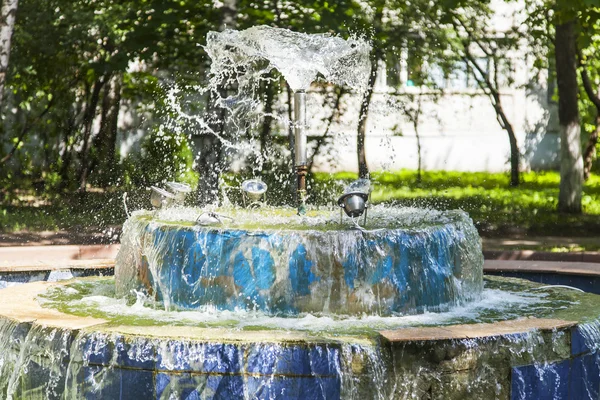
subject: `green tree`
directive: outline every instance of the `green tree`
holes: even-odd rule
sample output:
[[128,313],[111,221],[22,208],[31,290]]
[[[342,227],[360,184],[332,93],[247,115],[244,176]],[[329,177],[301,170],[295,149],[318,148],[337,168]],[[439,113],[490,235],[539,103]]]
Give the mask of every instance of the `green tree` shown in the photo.
[[592,169],[592,164],[596,156],[596,148],[600,131],[600,39],[597,34],[600,30],[600,9],[596,9],[589,12],[586,19],[580,21],[580,34],[578,40],[578,50],[579,70],[582,90],[584,94],[580,94],[580,106],[582,121],[583,131],[589,136],[583,152],[584,168],[584,180],[588,179]]

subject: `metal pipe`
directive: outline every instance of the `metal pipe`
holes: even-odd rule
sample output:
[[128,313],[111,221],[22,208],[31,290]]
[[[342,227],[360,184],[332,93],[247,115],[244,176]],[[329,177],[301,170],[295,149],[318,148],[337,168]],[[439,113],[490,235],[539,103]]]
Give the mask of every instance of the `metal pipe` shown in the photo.
[[295,147],[295,162],[297,173],[298,210],[298,214],[302,215],[306,213],[305,198],[306,200],[306,186],[307,164],[306,112],[306,93],[303,91],[294,92],[294,117]]
[[307,150],[306,127],[306,93],[303,91],[294,92],[294,112],[295,152],[295,166],[303,166],[307,164]]

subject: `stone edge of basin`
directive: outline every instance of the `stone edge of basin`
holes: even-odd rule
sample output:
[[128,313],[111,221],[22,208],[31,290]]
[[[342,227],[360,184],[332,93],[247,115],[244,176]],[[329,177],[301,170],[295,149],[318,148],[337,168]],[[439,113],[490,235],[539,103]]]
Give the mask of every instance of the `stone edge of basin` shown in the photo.
[[284,342],[288,344],[297,343],[328,343],[341,342],[351,339],[354,343],[369,342],[369,338],[317,336],[302,332],[274,331],[269,330],[257,331],[232,331],[225,328],[206,328],[187,326],[153,326],[148,330],[148,326],[114,325],[107,320],[100,318],[86,317],[63,313],[54,309],[42,307],[36,300],[37,296],[54,286],[64,285],[67,281],[54,282],[38,281],[7,288],[0,290],[0,319],[4,318],[19,323],[28,323],[50,328],[73,330],[92,329],[97,332],[120,334],[145,337],[173,339],[179,339],[183,338],[200,341],[257,342]]
[[381,336],[390,342],[408,342],[469,339],[492,337],[514,334],[520,334],[536,330],[541,331],[550,331],[569,328],[578,324],[578,322],[555,319],[528,318],[514,320],[502,321],[491,323],[480,323],[474,324],[452,325],[440,327],[419,327],[380,331]]
[[[42,282],[29,283],[0,290],[0,316],[21,323],[34,323],[42,326],[76,330],[90,328],[100,331],[141,336],[185,338],[207,341],[215,340],[244,341],[254,341],[308,342],[343,341],[344,337],[328,338],[325,334],[321,337],[302,332],[244,331],[242,340],[238,332],[232,332],[225,329],[210,329],[185,326],[167,327],[156,326],[149,330],[145,327],[125,326],[109,326],[108,321],[100,318],[84,317],[63,313],[54,309],[44,308],[36,301],[36,297],[51,287],[63,285],[64,282]],[[543,331],[565,329],[577,325],[577,322],[554,319],[526,318],[517,320],[503,321],[495,323],[484,323],[438,327],[405,328],[401,329],[379,331],[381,337],[390,342],[414,342],[459,339],[470,339],[482,337],[495,337],[537,330]],[[352,337],[353,342],[360,338]]]

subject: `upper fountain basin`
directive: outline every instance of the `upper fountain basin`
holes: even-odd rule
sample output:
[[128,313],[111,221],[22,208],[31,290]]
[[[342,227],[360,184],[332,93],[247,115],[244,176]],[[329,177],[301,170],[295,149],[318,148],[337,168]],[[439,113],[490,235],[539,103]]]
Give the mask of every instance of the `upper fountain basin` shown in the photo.
[[203,210],[188,208],[167,209],[156,212],[136,211],[126,223],[115,270],[117,293],[122,296],[130,295],[133,290],[143,290],[164,302],[166,308],[194,309],[208,306],[220,309],[254,309],[275,315],[294,315],[300,313],[398,315],[432,311],[442,311],[453,305],[476,298],[482,290],[482,257],[480,241],[471,219],[463,211],[439,211],[377,206],[370,209],[366,231],[354,230],[345,216],[343,222],[336,211],[312,211],[306,216],[298,217],[293,209],[216,210],[233,218],[212,226],[198,226],[193,222]]

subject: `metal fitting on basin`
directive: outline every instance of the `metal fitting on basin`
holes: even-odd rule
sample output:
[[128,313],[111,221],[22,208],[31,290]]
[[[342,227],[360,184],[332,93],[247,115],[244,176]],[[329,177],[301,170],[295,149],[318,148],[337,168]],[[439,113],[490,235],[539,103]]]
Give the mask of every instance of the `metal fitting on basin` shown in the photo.
[[266,192],[268,188],[267,184],[259,179],[252,179],[246,180],[241,184],[242,195],[243,195],[244,206],[251,207],[256,207],[260,206],[265,202]]
[[173,204],[176,200],[176,196],[173,194],[161,188],[155,186],[151,186],[151,194],[150,199],[152,206],[156,209],[165,208]]
[[169,190],[175,197],[175,202],[179,205],[183,205],[188,195],[192,189],[188,184],[176,182],[167,182],[166,185]]
[[361,192],[350,192],[341,196],[338,200],[338,204],[344,211],[349,217],[354,218],[360,217],[367,209],[368,194]]

